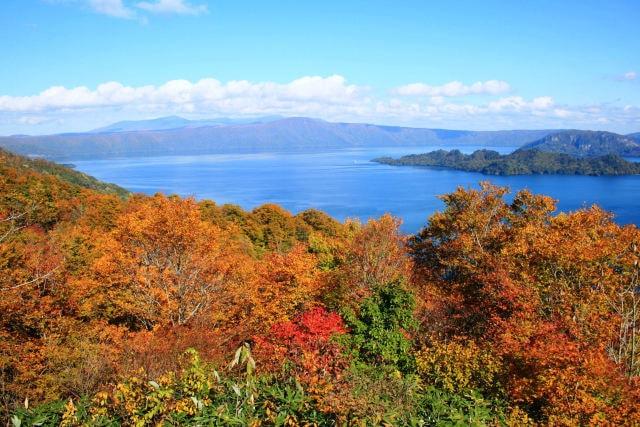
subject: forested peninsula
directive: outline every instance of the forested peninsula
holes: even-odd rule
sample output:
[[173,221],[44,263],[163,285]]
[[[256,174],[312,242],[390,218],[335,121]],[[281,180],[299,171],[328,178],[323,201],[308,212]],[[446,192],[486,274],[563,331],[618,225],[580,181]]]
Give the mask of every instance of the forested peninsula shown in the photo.
[[629,175],[640,174],[640,163],[630,162],[616,155],[610,154],[597,157],[574,157],[568,154],[547,152],[536,150],[518,150],[512,153],[504,155],[492,150],[478,150],[470,154],[464,154],[458,150],[437,150],[428,153],[408,155],[397,159],[387,157],[375,158],[373,162],[397,166],[418,166],[439,167],[480,173],[488,175],[521,175],[544,174],[579,175],[599,176],[604,175]]

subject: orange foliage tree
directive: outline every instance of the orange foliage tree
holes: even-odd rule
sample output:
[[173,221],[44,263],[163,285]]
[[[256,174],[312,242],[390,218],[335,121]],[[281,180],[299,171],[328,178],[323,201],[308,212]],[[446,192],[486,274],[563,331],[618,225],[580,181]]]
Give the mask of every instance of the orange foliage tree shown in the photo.
[[340,249],[339,256],[339,266],[333,275],[337,293],[341,303],[352,305],[356,304],[365,297],[370,296],[372,291],[389,283],[411,277],[411,261],[406,250],[406,237],[399,230],[402,221],[386,213],[378,219],[370,220],[361,227],[356,222],[356,226]]
[[243,339],[249,339],[252,335],[268,331],[272,324],[292,319],[298,312],[316,301],[321,290],[321,272],[316,268],[317,258],[307,250],[305,245],[297,244],[287,253],[270,252],[255,264],[255,277],[243,286],[236,288],[232,296],[234,302],[228,308],[235,313],[237,332],[244,333]]
[[245,272],[243,262],[247,261],[237,248],[236,243],[225,236],[218,227],[202,221],[197,205],[193,200],[158,195],[134,202],[118,220],[116,226],[100,243],[102,256],[93,263],[89,279],[84,282],[78,297],[82,312],[89,317],[98,316],[114,323],[125,324],[134,328],[144,327],[150,329],[157,325],[183,325],[193,321],[214,322],[223,320],[226,316],[226,309],[221,305],[226,290],[243,282]]
[[633,280],[634,261],[628,247],[640,237],[636,228],[622,228],[612,222],[610,216],[597,208],[553,216],[554,203],[551,199],[524,191],[517,194],[511,203],[505,202],[506,189],[483,184],[480,190],[459,190],[443,197],[447,209],[431,217],[428,227],[413,239],[411,246],[423,299],[429,302],[422,316],[425,330],[430,331],[433,340],[462,339],[474,341],[504,363],[504,372],[500,380],[513,404],[524,406],[535,419],[568,425],[638,418],[639,414],[632,385],[624,378],[628,363],[610,356],[621,346],[619,335],[629,334],[630,320],[622,317],[616,303]]

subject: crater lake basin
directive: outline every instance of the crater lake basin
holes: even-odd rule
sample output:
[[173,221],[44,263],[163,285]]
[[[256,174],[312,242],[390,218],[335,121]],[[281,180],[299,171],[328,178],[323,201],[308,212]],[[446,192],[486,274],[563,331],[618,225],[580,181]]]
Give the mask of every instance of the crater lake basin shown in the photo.
[[371,162],[375,157],[388,156],[395,157],[432,151],[438,149],[458,149],[464,153],[470,153],[480,148],[495,150],[505,155],[518,147],[454,146],[398,147],[384,147],[331,150],[317,150],[229,152],[213,154],[66,160],[79,170],[102,180],[117,184],[131,191],[149,194],[159,192],[212,200],[219,204],[236,204],[248,210],[266,203],[276,203],[295,213],[312,208],[322,210],[339,219],[358,218],[362,221],[388,213],[402,218],[404,232],[414,233],[426,225],[427,217],[444,206],[436,196],[453,191],[458,186],[477,188],[479,181],[489,181],[497,185],[509,187],[513,194],[522,188],[558,199],[558,211],[571,211],[596,204],[613,213],[619,224],[640,223],[640,175],[594,177],[590,176],[544,175],[494,176],[441,168],[390,166]]

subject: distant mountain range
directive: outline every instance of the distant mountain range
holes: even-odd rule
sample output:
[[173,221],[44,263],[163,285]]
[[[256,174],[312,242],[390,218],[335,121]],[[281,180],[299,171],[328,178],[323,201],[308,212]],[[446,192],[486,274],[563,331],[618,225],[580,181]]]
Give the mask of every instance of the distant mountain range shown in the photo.
[[201,120],[191,120],[176,116],[169,116],[149,120],[125,121],[118,122],[105,127],[99,128],[88,133],[103,133],[122,132],[172,129],[211,126],[222,126],[236,124],[264,123],[284,118],[280,116],[269,116],[253,118],[240,119],[224,118]]
[[610,154],[631,157],[640,157],[640,133],[625,135],[602,131],[567,130],[547,135],[536,141],[527,144],[520,148],[520,150],[529,150],[534,149],[540,151],[567,154],[576,157],[595,157]]
[[192,121],[177,117],[166,117],[161,119],[133,122],[122,122],[89,132],[39,136],[16,136],[0,137],[0,146],[17,153],[27,155],[44,156],[52,159],[113,157],[118,156],[146,156],[224,152],[244,150],[290,150],[310,148],[327,149],[381,146],[478,146],[482,147],[499,146],[518,146],[538,140],[558,130],[545,130],[470,131],[416,128],[354,123],[335,123],[309,118],[268,118],[254,119],[249,123],[238,123],[231,119]]
[[582,157],[591,157],[613,154],[624,156],[640,156],[640,133],[625,136],[609,132],[572,130],[531,130],[475,131],[417,128],[355,123],[336,123],[303,117],[285,118],[272,116],[244,119],[225,118],[206,120],[189,120],[174,115],[150,120],[120,122],[88,132],[38,136],[21,135],[0,137],[0,146],[18,154],[47,157],[53,159],[173,155],[244,151],[251,150],[274,151],[308,149],[332,149],[362,147],[425,146],[457,148],[466,146],[489,147],[510,146]]

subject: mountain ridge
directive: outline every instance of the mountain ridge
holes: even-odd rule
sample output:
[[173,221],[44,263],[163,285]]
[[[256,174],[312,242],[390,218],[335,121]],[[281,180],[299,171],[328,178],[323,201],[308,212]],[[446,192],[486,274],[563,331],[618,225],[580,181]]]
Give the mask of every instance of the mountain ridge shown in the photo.
[[103,158],[123,156],[192,154],[246,150],[283,150],[312,148],[317,149],[333,149],[384,146],[440,146],[444,145],[519,146],[558,131],[551,130],[475,131],[420,128],[378,125],[365,123],[337,123],[302,117],[291,117],[259,123],[239,123],[220,126],[203,126],[168,129],[107,132],[96,132],[35,136],[18,136],[0,137],[0,146],[19,154],[42,156],[54,159],[98,157]]
[[174,115],[172,116],[166,116],[152,119],[138,120],[129,120],[121,121],[83,133],[108,133],[134,131],[166,130],[190,127],[221,126],[239,124],[262,123],[282,119],[282,116],[264,116],[244,119],[222,118],[195,120],[188,119]]
[[522,146],[519,150],[529,150],[533,149],[541,151],[566,154],[577,157],[593,157],[611,154],[626,157],[636,157],[640,156],[640,141],[636,140],[633,135],[640,135],[640,134],[622,135],[611,132],[603,131],[571,130],[567,130],[543,136],[545,137]]

